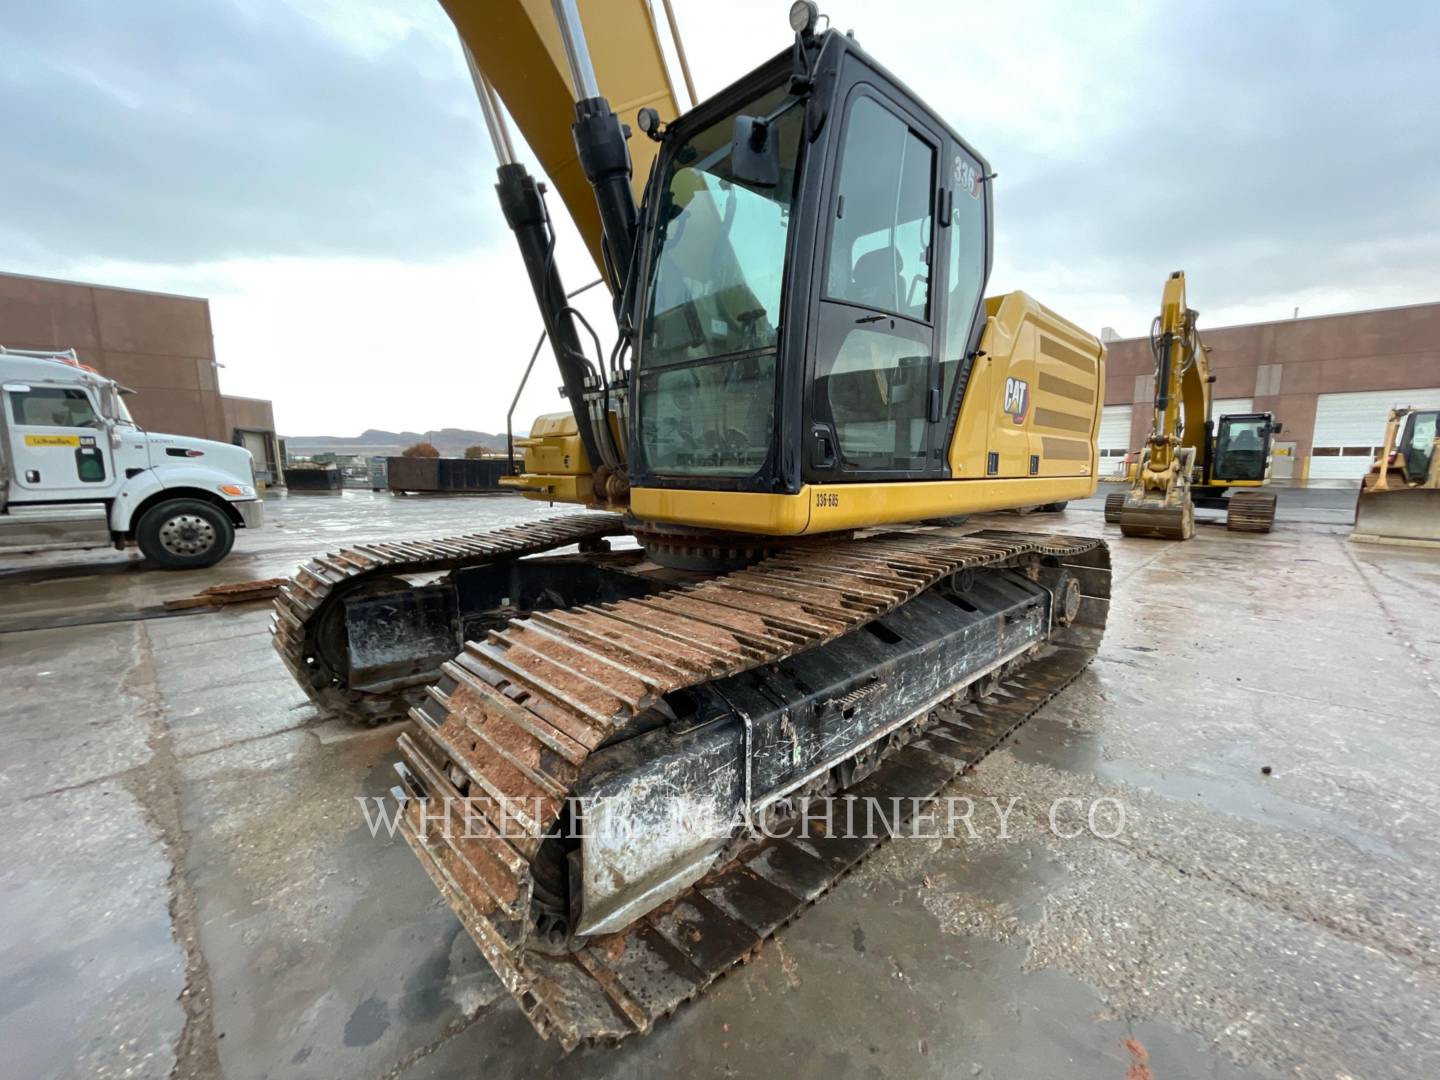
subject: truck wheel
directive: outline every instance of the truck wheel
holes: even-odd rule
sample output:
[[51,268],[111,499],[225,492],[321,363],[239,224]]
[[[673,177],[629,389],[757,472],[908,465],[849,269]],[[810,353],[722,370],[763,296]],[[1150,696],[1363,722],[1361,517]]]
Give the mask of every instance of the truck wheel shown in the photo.
[[234,543],[234,527],[223,510],[207,502],[193,499],[176,499],[159,503],[144,513],[136,529],[136,540],[145,558],[161,569],[198,569],[212,566],[228,554]]

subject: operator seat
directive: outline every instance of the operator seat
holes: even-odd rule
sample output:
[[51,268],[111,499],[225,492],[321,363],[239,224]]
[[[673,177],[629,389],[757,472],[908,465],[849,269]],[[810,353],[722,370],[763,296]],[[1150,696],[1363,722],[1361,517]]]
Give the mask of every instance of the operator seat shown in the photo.
[[893,245],[864,253],[854,264],[851,277],[854,288],[848,298],[875,307],[890,311],[900,311],[905,289],[902,275],[903,263],[900,253]]

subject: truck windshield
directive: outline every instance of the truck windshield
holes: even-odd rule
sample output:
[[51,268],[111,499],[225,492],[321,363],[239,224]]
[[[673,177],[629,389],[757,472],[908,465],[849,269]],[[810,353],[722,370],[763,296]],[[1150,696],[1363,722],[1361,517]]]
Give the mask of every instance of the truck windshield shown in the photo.
[[[774,424],[776,358],[787,239],[803,116],[783,87],[777,89],[690,137],[668,160],[654,213],[658,224],[650,253],[647,300],[638,352],[640,436],[648,465],[658,473],[748,477],[765,463]],[[774,117],[769,136],[779,147],[779,182],[773,187],[746,186],[731,174],[731,146],[736,116]]]

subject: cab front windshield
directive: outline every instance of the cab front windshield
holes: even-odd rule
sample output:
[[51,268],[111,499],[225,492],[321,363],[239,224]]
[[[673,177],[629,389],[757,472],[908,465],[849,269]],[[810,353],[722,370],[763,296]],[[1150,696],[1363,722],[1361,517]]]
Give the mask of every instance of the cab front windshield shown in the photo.
[[1410,480],[1422,480],[1428,475],[1435,448],[1437,433],[1437,422],[1440,418],[1440,411],[1412,413],[1407,424],[1407,430],[1401,446],[1404,471]]
[[[785,258],[803,113],[781,87],[695,134],[669,158],[653,212],[657,225],[649,256],[648,289],[638,357],[640,434],[647,464],[657,473],[725,477],[750,477],[765,463],[774,424],[777,349]],[[772,117],[768,136],[779,148],[779,182],[773,187],[746,184],[732,175],[731,142],[737,116]]]
[[1215,476],[1220,479],[1235,481],[1239,480],[1258,481],[1264,479],[1267,464],[1266,441],[1269,425],[1268,419],[1262,417],[1233,419],[1227,417],[1222,420],[1217,441]]

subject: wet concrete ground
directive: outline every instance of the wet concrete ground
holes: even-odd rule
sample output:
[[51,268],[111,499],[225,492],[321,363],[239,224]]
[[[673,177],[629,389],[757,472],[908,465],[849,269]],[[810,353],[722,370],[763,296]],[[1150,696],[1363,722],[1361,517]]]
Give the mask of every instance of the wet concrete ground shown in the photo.
[[[1116,563],[1115,597],[1106,641],[1091,669],[952,792],[976,798],[975,837],[894,841],[742,967],[646,1037],[566,1056],[532,1034],[402,842],[371,839],[353,799],[388,789],[395,731],[357,732],[317,717],[269,649],[264,608],[138,620],[135,613],[215,583],[287,574],[308,553],[354,540],[466,532],[555,511],[511,498],[403,500],[363,493],[271,500],[269,529],[241,537],[234,557],[207,573],[155,574],[117,553],[0,564],[0,731],[0,1036],[6,1076],[378,1077],[715,1075],[1089,1077],[1372,1077],[1440,1075],[1440,914],[1433,900],[1440,871],[1440,554],[1347,544],[1349,492],[1285,491],[1276,533],[1248,538],[1205,526],[1188,545],[1125,540],[1103,525],[1098,498],[1056,517],[996,518],[997,525],[1106,535]],[[1085,832],[1084,809],[1100,798],[1105,835],[1123,807],[1124,830],[1108,839]],[[987,799],[1013,805],[1003,837]]]

